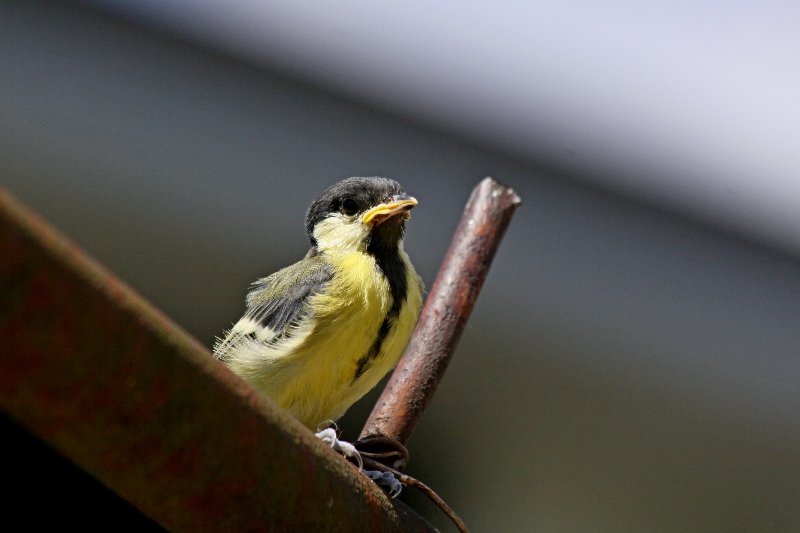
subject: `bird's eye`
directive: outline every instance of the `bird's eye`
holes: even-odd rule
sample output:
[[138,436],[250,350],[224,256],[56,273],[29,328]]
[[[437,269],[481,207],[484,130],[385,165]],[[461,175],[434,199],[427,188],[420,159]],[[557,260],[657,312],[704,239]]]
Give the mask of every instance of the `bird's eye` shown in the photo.
[[358,203],[354,199],[350,198],[345,198],[341,203],[340,208],[340,212],[346,215],[351,216],[357,213],[359,208]]

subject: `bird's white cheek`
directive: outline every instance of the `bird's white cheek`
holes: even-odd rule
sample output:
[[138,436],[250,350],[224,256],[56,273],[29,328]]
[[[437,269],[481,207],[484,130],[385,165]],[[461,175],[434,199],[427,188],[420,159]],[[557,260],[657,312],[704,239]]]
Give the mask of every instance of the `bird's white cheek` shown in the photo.
[[365,247],[365,242],[368,236],[369,229],[366,225],[362,224],[358,218],[352,219],[339,214],[328,217],[317,223],[314,229],[314,237],[317,242],[318,249],[323,250],[331,250],[352,251],[359,250]]

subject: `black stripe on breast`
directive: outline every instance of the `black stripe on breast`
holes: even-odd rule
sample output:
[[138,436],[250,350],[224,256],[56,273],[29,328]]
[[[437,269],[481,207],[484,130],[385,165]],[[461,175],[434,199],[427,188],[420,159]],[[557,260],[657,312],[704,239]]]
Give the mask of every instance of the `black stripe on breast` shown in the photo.
[[373,239],[366,250],[375,258],[377,267],[387,279],[392,297],[392,305],[381,324],[378,330],[375,340],[368,351],[356,362],[356,370],[352,382],[356,381],[367,370],[369,366],[379,355],[383,344],[399,314],[401,308],[407,297],[407,269],[398,251],[396,242],[388,249],[380,246],[380,241]]
[[370,363],[378,357],[383,343],[391,328],[393,320],[389,320],[388,313],[380,325],[376,339],[373,343],[368,352],[357,361],[356,367],[356,371],[351,383],[356,381],[367,369]]

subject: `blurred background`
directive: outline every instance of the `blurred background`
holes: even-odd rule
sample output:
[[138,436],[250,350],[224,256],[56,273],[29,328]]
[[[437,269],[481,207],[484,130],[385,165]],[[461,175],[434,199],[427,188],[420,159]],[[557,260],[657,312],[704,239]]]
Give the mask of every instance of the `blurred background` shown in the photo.
[[[0,0],[0,182],[208,346],[241,315],[249,282],[301,258],[308,246],[302,223],[307,206],[328,184],[351,175],[392,175],[420,200],[407,231],[406,248],[427,285],[431,284],[472,187],[487,174],[515,189],[524,201],[508,231],[446,377],[412,439],[410,473],[433,487],[477,531],[800,531],[800,115],[799,4],[787,2],[733,3],[537,2],[391,2],[151,1],[36,2]],[[23,434],[5,441],[7,462],[25,465],[32,495],[48,498],[75,486],[74,477],[59,485]],[[377,391],[352,408],[340,425],[354,439],[377,397]],[[445,532],[454,528],[429,501],[406,489],[403,498]],[[66,522],[84,523],[89,499]]]

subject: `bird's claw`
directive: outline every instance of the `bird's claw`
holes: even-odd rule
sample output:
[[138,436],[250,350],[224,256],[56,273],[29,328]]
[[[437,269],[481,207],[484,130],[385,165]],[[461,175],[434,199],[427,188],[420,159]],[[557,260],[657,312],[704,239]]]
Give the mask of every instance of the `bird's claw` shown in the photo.
[[390,498],[396,498],[401,493],[403,486],[396,476],[390,472],[387,472],[375,470],[364,470],[364,474],[372,480],[378,485],[387,489],[389,493]]
[[354,459],[358,463],[359,470],[363,470],[363,461],[360,454],[354,445],[346,441],[339,440],[335,429],[330,427],[315,433],[316,437],[320,439],[334,450],[348,458]]
[[363,460],[359,451],[352,443],[343,440],[339,440],[335,428],[330,427],[316,433],[315,436],[328,445],[334,450],[348,458],[354,459],[357,462],[359,469],[379,486],[386,489],[390,497],[395,498],[401,493],[403,486],[402,484],[393,473],[376,470],[363,470]]

